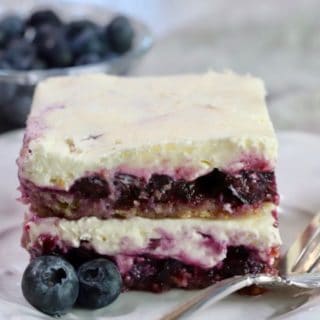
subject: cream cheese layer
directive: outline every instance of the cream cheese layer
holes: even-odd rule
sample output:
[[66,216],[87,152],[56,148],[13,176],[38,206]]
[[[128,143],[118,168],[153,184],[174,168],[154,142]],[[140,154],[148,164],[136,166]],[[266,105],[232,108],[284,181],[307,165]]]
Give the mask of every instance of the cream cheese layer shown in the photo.
[[19,160],[20,176],[38,185],[67,190],[78,177],[98,171],[107,176],[119,171],[147,177],[154,173],[160,173],[187,180],[192,180],[216,168],[231,170],[239,170],[258,160],[265,161],[273,170],[277,156],[277,143],[272,125],[265,104],[265,90],[261,80],[248,76],[240,76],[229,72],[221,74],[210,72],[203,75],[189,75],[158,77],[125,78],[103,75],[95,75],[55,78],[43,81],[37,88],[26,132],[24,146]]
[[25,227],[25,245],[28,250],[42,245],[43,236],[49,236],[55,239],[58,246],[62,248],[78,248],[84,243],[101,255],[114,256],[132,256],[142,254],[149,254],[163,258],[175,258],[188,264],[195,265],[205,268],[210,268],[215,266],[225,258],[228,246],[245,246],[256,249],[262,260],[272,264],[274,258],[269,251],[281,244],[278,228],[275,225],[275,220],[271,213],[276,207],[272,204],[265,204],[260,213],[242,218],[209,220],[205,219],[151,219],[136,217],[128,219],[114,219],[102,220],[95,217],[86,217],[73,221],[56,218],[36,218],[26,222]]

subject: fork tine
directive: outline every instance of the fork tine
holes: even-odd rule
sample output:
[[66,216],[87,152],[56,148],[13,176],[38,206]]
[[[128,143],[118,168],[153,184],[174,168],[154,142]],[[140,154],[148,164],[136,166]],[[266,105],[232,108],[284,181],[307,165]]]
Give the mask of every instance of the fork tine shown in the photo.
[[302,273],[307,272],[311,272],[313,268],[315,268],[317,262],[320,258],[320,232],[318,232],[309,242],[306,246],[302,252],[302,254],[297,262],[293,267],[292,272],[297,272]]
[[[320,212],[314,216],[311,221],[305,229],[297,238],[288,250],[286,255],[283,260],[282,268],[285,273],[300,272],[308,272],[302,268],[306,265],[304,265],[303,262],[310,253],[316,247],[317,241],[318,236],[320,232]],[[312,267],[313,263],[309,264],[308,271]],[[312,261],[315,262],[317,258],[313,256],[314,260]]]
[[319,273],[320,271],[320,255],[317,259],[309,269],[308,273],[309,272],[314,273]]

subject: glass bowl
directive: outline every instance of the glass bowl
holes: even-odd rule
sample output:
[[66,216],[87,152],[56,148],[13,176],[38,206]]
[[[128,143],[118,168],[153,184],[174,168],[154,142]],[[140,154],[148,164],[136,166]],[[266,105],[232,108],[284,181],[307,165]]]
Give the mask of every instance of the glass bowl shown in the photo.
[[[41,70],[19,71],[0,69],[0,132],[7,130],[24,126],[27,116],[29,112],[35,87],[39,81],[54,76],[73,75],[77,75],[89,73],[105,73],[121,75],[126,74],[141,58],[152,46],[153,40],[151,33],[148,27],[141,22],[129,16],[129,18],[135,31],[135,36],[132,48],[125,54],[116,56],[95,64],[54,69]],[[0,5],[0,16],[13,12],[21,15],[26,16],[36,9],[47,8],[53,9],[66,22],[76,19],[86,18],[102,25],[107,24],[116,13],[109,10],[104,6],[88,4],[83,2],[55,1],[25,0],[21,1],[13,0],[1,0]]]

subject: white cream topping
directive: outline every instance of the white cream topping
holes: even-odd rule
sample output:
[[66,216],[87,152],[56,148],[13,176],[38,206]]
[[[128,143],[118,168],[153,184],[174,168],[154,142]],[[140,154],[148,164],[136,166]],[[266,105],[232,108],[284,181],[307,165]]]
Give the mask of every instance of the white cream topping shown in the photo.
[[[106,175],[113,170],[125,168],[127,172],[136,170],[139,175],[147,175],[153,172],[175,175],[179,172],[180,178],[193,179],[216,168],[225,168],[229,166],[240,169],[243,164],[240,160],[243,156],[252,155],[266,160],[273,166],[277,156],[277,143],[265,104],[265,90],[261,80],[248,76],[239,76],[232,73],[220,74],[212,72],[202,75],[189,75],[152,78],[125,78],[103,75],[95,75],[55,78],[43,81],[37,88],[26,133],[31,141],[20,162],[22,176],[39,185],[58,187],[66,189],[78,178],[89,172],[105,169]],[[182,167],[191,169],[178,172]]]
[[274,261],[267,254],[268,250],[281,244],[278,228],[274,227],[274,219],[271,212],[276,207],[272,204],[266,204],[261,208],[261,213],[246,217],[230,219],[209,220],[201,219],[150,219],[138,217],[122,220],[115,219],[101,220],[95,217],[87,217],[73,221],[55,218],[41,218],[26,223],[29,227],[25,228],[29,241],[26,246],[30,249],[39,240],[39,236],[43,234],[55,236],[65,245],[77,248],[81,245],[81,241],[87,241],[90,247],[100,254],[113,256],[139,254],[151,254],[163,257],[170,257],[206,268],[214,267],[226,257],[227,246],[236,246],[243,245],[257,249],[262,259],[270,263]]

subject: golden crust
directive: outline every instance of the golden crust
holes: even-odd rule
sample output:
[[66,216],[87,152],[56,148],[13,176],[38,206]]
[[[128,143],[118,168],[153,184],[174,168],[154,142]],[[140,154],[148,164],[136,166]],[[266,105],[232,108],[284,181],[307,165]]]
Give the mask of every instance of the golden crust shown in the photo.
[[188,219],[189,218],[218,219],[232,219],[236,217],[245,217],[258,214],[261,212],[261,207],[269,203],[268,201],[254,207],[250,206],[244,206],[237,210],[231,211],[233,210],[228,211],[219,209],[212,204],[206,204],[200,207],[195,207],[193,208],[185,206],[181,206],[177,208],[177,206],[171,207],[167,205],[159,205],[152,210],[142,210],[137,208],[133,208],[126,210],[113,210],[110,212],[103,212],[99,211],[99,207],[94,206],[86,211],[81,211],[82,203],[80,202],[63,203],[57,202],[54,207],[34,206],[30,207],[32,212],[36,212],[39,217],[49,217],[53,216],[70,219],[77,219],[86,216],[96,216],[101,219],[116,218],[123,219],[135,217],[140,217],[153,219],[174,218]]

